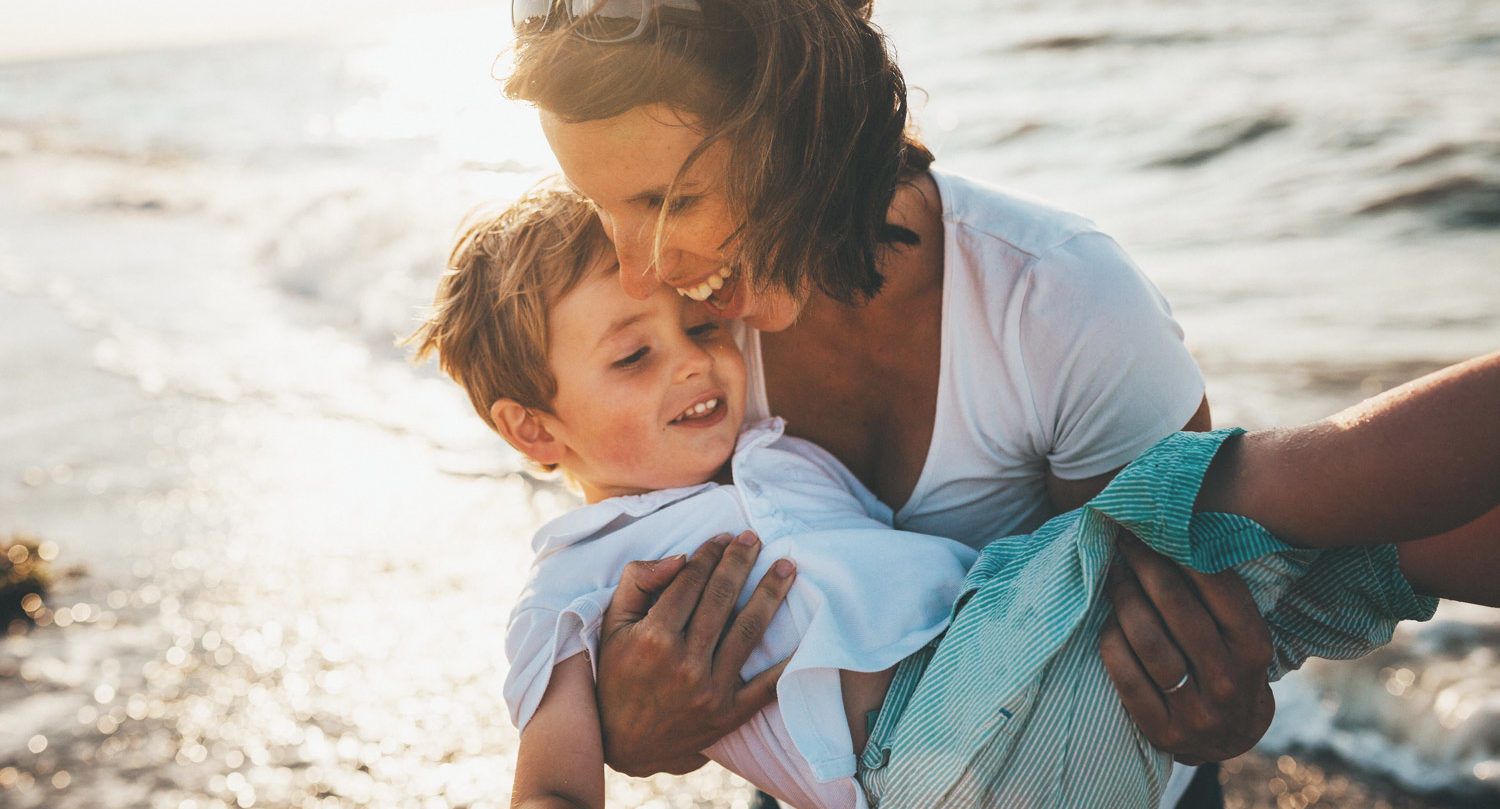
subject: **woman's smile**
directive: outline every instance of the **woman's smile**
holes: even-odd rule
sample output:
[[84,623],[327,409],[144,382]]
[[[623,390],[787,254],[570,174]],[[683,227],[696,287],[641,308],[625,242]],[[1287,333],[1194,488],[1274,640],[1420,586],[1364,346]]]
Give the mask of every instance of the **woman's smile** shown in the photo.
[[675,286],[678,293],[699,302],[705,302],[716,292],[725,286],[727,280],[732,276],[732,270],[727,266],[721,268],[701,282],[690,286]]
[[[732,243],[739,226],[722,188],[730,157],[728,143],[713,143],[679,179],[684,162],[704,140],[692,117],[659,103],[631,109],[613,118],[572,122],[542,110],[541,124],[558,162],[571,184],[594,204],[618,255],[620,283],[631,297],[643,299],[664,283],[724,318],[739,319],[758,329],[775,332],[794,323],[805,298],[777,290],[764,291],[747,282],[745,268],[735,265]],[[662,204],[675,183],[680,202],[672,208],[658,238]]]

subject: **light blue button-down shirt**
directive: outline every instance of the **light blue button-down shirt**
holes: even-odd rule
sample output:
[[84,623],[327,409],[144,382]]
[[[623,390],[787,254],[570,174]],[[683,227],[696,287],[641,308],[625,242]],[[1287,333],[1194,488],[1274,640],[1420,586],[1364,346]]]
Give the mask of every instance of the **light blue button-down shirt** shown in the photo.
[[774,561],[787,556],[797,563],[797,576],[787,598],[741,673],[747,678],[790,656],[777,687],[778,701],[704,753],[802,809],[865,806],[855,778],[856,763],[842,701],[838,670],[873,672],[892,667],[941,633],[975,551],[952,540],[893,530],[890,512],[831,454],[807,442],[784,435],[781,419],[770,419],[742,432],[732,463],[735,487],[711,484],[610,499],[571,512],[545,525],[534,538],[536,557],[530,579],[513,613],[507,636],[507,654],[511,662],[504,693],[517,726],[524,726],[539,703],[555,664],[585,649],[596,660],[600,620],[627,562],[692,552],[710,535],[755,530],[764,544],[741,601]]

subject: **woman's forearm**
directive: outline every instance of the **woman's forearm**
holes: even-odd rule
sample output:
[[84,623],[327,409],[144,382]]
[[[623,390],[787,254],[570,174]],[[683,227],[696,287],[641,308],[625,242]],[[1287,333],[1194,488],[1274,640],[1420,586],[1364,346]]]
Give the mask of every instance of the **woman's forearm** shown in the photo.
[[1199,511],[1221,511],[1249,516],[1289,543],[1311,547],[1375,544],[1421,539],[1466,525],[1500,505],[1500,356],[1498,352],[1444,369],[1382,394],[1323,421],[1301,427],[1254,432],[1228,443],[1207,474],[1196,506]]
[[596,807],[589,803],[580,801],[567,796],[555,794],[524,797],[516,796],[512,801],[511,805],[512,809],[602,809],[602,806]]
[[691,771],[707,761],[698,753],[746,721],[775,697],[775,685],[785,661],[744,683],[739,672],[795,578],[792,564],[775,563],[756,587],[745,607],[735,614],[735,600],[749,576],[761,545],[749,532],[735,538],[724,537],[701,546],[680,569],[633,562],[626,569],[602,622],[596,693],[602,725],[605,761],[614,769],[634,776]]
[[1500,608],[1500,506],[1482,517],[1457,529],[1432,537],[1402,544],[1398,548],[1401,571],[1414,590],[1422,594]]

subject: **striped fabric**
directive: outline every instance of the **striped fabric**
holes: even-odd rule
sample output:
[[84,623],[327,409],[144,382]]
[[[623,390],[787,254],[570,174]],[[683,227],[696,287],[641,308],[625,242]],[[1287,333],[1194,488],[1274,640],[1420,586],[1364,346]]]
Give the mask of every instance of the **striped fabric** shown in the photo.
[[1242,516],[1191,513],[1202,476],[1220,444],[1238,431],[1170,435],[1127,468],[1089,505],[1050,521],[1032,535],[999,540],[986,547],[968,575],[949,630],[933,652],[913,656],[899,670],[860,764],[860,779],[873,806],[882,809],[948,807],[1140,807],[1156,807],[1170,767],[1170,757],[1148,745],[1123,709],[1097,653],[1097,634],[1109,607],[1099,588],[1113,553],[1117,526],[1126,526],[1163,554],[1206,573],[1232,567],[1246,580],[1271,630],[1278,653],[1269,673],[1275,679],[1313,655],[1340,659],[1359,656],[1388,641],[1398,620],[1430,618],[1437,601],[1416,596],[1400,575],[1393,546],[1312,551],[1290,548]]

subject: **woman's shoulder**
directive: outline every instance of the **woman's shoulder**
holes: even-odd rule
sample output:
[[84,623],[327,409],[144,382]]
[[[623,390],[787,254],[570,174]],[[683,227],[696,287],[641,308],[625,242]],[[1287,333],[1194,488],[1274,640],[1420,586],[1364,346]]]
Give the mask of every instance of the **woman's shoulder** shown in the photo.
[[1153,307],[1165,305],[1155,288],[1119,244],[1088,219],[1015,191],[946,172],[931,172],[942,199],[945,240],[943,267],[944,283],[995,315],[1007,313],[1018,300],[1031,315],[1035,306],[1057,305],[1064,312],[1074,308],[1084,316],[1091,307],[1124,312],[1132,308],[1118,305],[1125,300],[1149,302]]
[[1085,217],[1064,210],[1049,202],[1017,190],[933,168],[929,171],[941,197],[942,217],[949,238],[972,248],[1011,251],[1033,258],[1046,257],[1061,246],[1079,237],[1094,234],[1102,235],[1095,224]]

